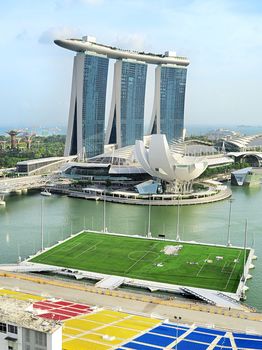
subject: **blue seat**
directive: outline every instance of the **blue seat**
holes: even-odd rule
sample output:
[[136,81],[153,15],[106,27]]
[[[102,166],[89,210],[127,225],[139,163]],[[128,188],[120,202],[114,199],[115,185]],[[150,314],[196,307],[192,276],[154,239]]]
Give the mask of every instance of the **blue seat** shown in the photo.
[[164,347],[170,344],[175,341],[175,338],[168,337],[147,333],[135,339],[134,340],[138,342],[145,343],[143,344],[155,345]]
[[197,327],[196,329],[195,327],[195,331],[201,332],[209,334],[218,335],[224,335],[227,333],[224,331],[214,329],[210,329],[201,327]]
[[166,326],[178,328],[188,330],[190,327],[183,326],[178,324],[170,323],[163,323],[164,326]]
[[262,336],[258,335],[253,335],[242,333],[233,333],[233,336],[236,338],[252,339],[257,340],[262,340]]
[[210,344],[204,344],[192,342],[184,340],[181,340],[177,345],[173,347],[173,349],[178,350],[204,350],[208,349],[209,345]]
[[235,341],[237,348],[250,349],[257,349],[262,350],[262,341],[260,340],[259,340],[243,339],[235,338]]
[[183,330],[172,327],[166,327],[162,325],[150,330],[150,333],[155,333],[159,334],[164,335],[175,337],[175,338],[180,336],[186,332],[186,330]]
[[218,345],[232,347],[232,345],[230,339],[226,337],[222,337],[217,344]]
[[217,336],[201,333],[195,332],[191,332],[184,338],[187,340],[192,340],[201,342],[210,344],[216,337]]
[[127,348],[139,350],[158,350],[160,349],[158,346],[158,348],[151,346],[150,346],[143,344],[139,344],[134,342],[130,342],[124,345]]

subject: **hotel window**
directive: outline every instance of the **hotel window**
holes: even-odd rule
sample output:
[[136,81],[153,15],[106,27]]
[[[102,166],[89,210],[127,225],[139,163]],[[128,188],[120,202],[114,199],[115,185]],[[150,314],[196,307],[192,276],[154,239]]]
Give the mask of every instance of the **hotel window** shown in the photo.
[[6,333],[7,328],[5,323],[1,323],[0,321],[0,332],[5,333]]
[[35,334],[35,344],[38,345],[42,346],[46,346],[47,342],[46,335],[45,333],[36,331]]
[[17,334],[17,327],[13,325],[8,325],[8,332],[15,334]]

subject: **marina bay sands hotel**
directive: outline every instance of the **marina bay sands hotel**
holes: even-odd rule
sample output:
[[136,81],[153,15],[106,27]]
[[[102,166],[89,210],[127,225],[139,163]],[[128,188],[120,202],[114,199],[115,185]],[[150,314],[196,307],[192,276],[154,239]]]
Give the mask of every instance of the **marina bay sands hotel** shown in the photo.
[[[147,68],[148,64],[155,65],[155,82],[154,99],[152,107],[152,114],[148,134],[161,133],[166,135],[167,141],[171,143],[183,136],[184,122],[184,106],[187,68],[189,60],[183,57],[179,57],[173,52],[167,52],[163,54],[156,54],[124,50],[96,43],[96,38],[87,36],[80,39],[55,40],[55,44],[67,49],[77,52],[74,60],[70,106],[65,152],[65,156],[78,154],[81,158],[89,158],[104,153],[104,145],[115,144],[116,148],[119,148],[135,144],[135,140],[143,140],[144,132],[144,114]],[[106,97],[109,59],[115,59],[111,104],[108,123],[105,130]]]

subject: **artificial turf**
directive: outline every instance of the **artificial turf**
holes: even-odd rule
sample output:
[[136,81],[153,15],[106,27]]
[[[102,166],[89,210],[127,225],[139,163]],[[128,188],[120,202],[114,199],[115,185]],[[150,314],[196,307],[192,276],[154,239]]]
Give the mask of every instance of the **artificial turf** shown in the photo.
[[[66,241],[31,259],[31,262],[60,266],[68,268],[102,273],[111,275],[124,276],[132,278],[188,286],[218,290],[226,292],[236,292],[243,271],[244,259],[244,250],[237,248],[214,246],[163,240],[145,239],[116,235],[88,232],[83,232]],[[177,255],[167,255],[162,251],[166,245],[183,245]],[[248,256],[248,250],[246,256]]]

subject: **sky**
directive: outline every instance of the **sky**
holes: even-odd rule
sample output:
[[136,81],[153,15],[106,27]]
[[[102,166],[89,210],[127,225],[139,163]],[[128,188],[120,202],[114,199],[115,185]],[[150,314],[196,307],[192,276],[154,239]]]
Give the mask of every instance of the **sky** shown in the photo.
[[[96,36],[97,42],[122,48],[161,53],[169,50],[189,58],[186,94],[185,124],[235,124],[262,125],[262,110],[261,106],[262,94],[262,0],[92,0],[0,0],[0,127],[26,127],[66,125],[69,107],[73,59],[74,53],[54,45],[53,40],[58,38],[79,37],[86,35]],[[150,67],[149,72],[145,113],[146,124],[151,117],[154,80],[154,67]],[[112,80],[112,64],[110,64],[109,84]],[[109,88],[107,99],[107,113],[111,92]]]

